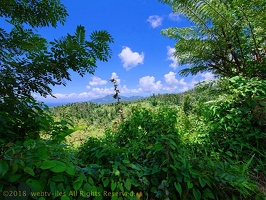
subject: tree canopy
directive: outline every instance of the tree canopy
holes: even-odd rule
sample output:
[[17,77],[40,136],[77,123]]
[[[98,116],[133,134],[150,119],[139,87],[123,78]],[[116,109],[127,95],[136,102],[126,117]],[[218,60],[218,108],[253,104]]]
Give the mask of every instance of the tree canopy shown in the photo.
[[176,40],[175,49],[175,55],[181,65],[186,64],[190,66],[180,71],[180,74],[186,76],[190,74],[194,75],[199,72],[210,71],[219,76],[234,77],[232,76],[241,75],[249,77],[253,77],[266,78],[266,40],[265,29],[266,25],[265,21],[266,17],[265,11],[266,5],[265,1],[261,0],[220,0],[216,1],[210,0],[158,0],[161,2],[168,4],[172,7],[174,13],[178,13],[189,19],[193,24],[191,27],[179,28],[174,27],[163,30],[162,34],[172,39]]
[[[51,26],[56,27],[58,23],[64,23],[68,14],[65,7],[57,0],[31,0],[27,1],[19,0],[12,1],[3,1],[0,5],[0,17],[4,18],[6,22],[12,25],[11,32],[0,27],[0,109],[2,112],[1,121],[5,127],[8,120],[19,122],[24,120],[15,120],[20,114],[25,107],[30,105],[24,102],[33,100],[32,94],[35,93],[45,97],[49,94],[53,96],[51,86],[58,85],[66,85],[66,81],[71,81],[70,71],[76,72],[82,76],[88,73],[93,74],[97,66],[96,61],[108,61],[112,54],[109,45],[114,40],[107,31],[93,31],[87,38],[84,26],[78,25],[74,34],[69,34],[53,41],[48,41],[36,32],[36,27],[42,27]],[[12,127],[16,127],[13,123]],[[21,127],[26,125],[18,125]]]
[[57,22],[63,23],[67,14],[64,6],[57,1],[53,0],[47,1],[34,1],[30,2],[20,1],[5,1],[0,7],[0,16],[12,19],[6,20],[15,27],[9,33],[1,28],[0,31],[0,37],[1,49],[0,53],[1,75],[1,87],[0,89],[2,98],[15,96],[19,94],[29,96],[33,92],[38,93],[44,96],[53,94],[50,85],[66,85],[66,80],[71,80],[69,70],[77,72],[82,76],[86,73],[93,73],[96,68],[96,60],[107,61],[111,56],[111,51],[108,44],[114,41],[107,31],[94,31],[90,36],[90,41],[86,41],[86,32],[84,26],[78,26],[74,35],[69,34],[59,39],[49,42],[44,38],[37,34],[31,29],[25,29],[22,25],[29,25],[33,27],[47,26],[51,25],[56,27]]

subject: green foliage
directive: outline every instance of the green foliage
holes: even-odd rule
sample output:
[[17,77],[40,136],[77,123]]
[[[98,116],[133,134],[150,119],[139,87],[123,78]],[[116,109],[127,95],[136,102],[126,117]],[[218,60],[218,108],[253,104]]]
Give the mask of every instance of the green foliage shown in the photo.
[[106,61],[110,58],[111,52],[108,44],[114,41],[107,31],[96,31],[92,33],[90,37],[91,41],[85,41],[85,30],[83,26],[78,26],[74,35],[69,34],[61,39],[49,43],[31,30],[24,30],[21,25],[16,25],[9,34],[3,31],[3,34],[0,34],[2,44],[0,53],[1,59],[1,89],[0,87],[2,101],[10,101],[8,99],[23,96],[31,97],[31,92],[38,93],[43,96],[52,95],[52,91],[49,85],[66,85],[66,81],[70,81],[71,79],[69,72],[70,69],[82,76],[88,73],[94,73],[97,60]]
[[62,120],[55,122],[47,106],[34,100],[30,98],[24,98],[22,99],[16,99],[15,103],[16,103],[15,110],[13,106],[7,107],[8,104],[4,103],[0,103],[0,132],[1,134],[0,145],[3,145],[9,142],[22,141],[26,139],[40,139],[41,134],[45,136],[45,137],[50,136],[54,141],[61,142],[65,139],[65,137],[75,131],[75,129],[69,129],[72,125],[68,122],[66,120]]
[[[0,6],[0,17],[3,17],[11,19],[11,22],[14,22],[22,24],[24,23],[28,24],[32,27],[39,27],[48,26],[53,25],[51,26],[56,27],[58,20],[62,25],[65,21],[65,19],[68,15],[65,6],[58,1],[54,0],[42,1],[35,1],[31,0],[27,1],[16,0],[12,1],[2,1],[1,5]],[[52,16],[51,14],[51,9],[53,12]]]
[[265,183],[254,177],[259,177],[263,180],[265,176],[265,163],[266,159],[265,152],[265,142],[266,135],[265,116],[266,82],[257,78],[248,79],[240,76],[237,76],[230,79],[223,79],[224,85],[228,92],[221,94],[215,99],[199,106],[197,111],[200,115],[199,117],[207,124],[206,128],[198,128],[198,138],[204,143],[205,147],[212,150],[207,154],[212,155],[214,152],[221,159],[231,160],[231,162],[242,163],[247,163],[247,165],[242,166],[242,171],[248,174],[257,181],[261,188],[265,188]]
[[[196,144],[183,143],[180,139],[181,135],[177,132],[177,111],[172,109],[161,108],[155,111],[144,109],[138,109],[133,112],[131,117],[122,123],[116,133],[108,129],[104,138],[89,138],[88,140],[80,150],[79,156],[87,167],[97,166],[99,177],[95,180],[101,180],[98,186],[108,190],[119,192],[141,191],[145,198],[168,199],[230,199],[230,197],[248,199],[257,192],[256,186],[243,172],[243,166],[235,164],[229,160],[224,161],[217,159],[217,156],[208,156],[201,151],[205,148],[204,143],[201,147]],[[200,148],[196,152],[194,148]]]
[[[151,110],[144,109],[134,110],[130,119],[125,122],[121,124],[117,136],[117,141],[123,146],[131,145],[131,143],[139,143],[140,146],[146,145],[154,142],[158,135],[162,135],[177,134],[177,130],[175,126],[176,120],[176,110],[167,108],[159,108],[155,115]],[[140,144],[141,141],[144,144]]]
[[249,79],[237,76],[229,79],[229,89],[230,93],[225,96],[224,95],[212,103],[208,103],[207,105],[205,114],[206,120],[210,125],[210,138],[216,144],[217,148],[232,152],[233,154],[238,156],[251,155],[255,153],[259,155],[265,151],[265,136],[266,130],[265,121],[266,123],[265,116],[266,83],[264,80],[260,80],[256,78]]
[[83,172],[77,168],[77,161],[69,151],[63,146],[48,140],[35,140],[29,139],[22,143],[21,142],[11,143],[5,146],[5,152],[0,154],[1,162],[0,161],[1,175],[0,177],[1,181],[0,185],[1,195],[3,191],[9,191],[10,194],[13,191],[21,192],[20,196],[26,199],[37,199],[41,192],[44,193],[40,196],[46,196],[46,199],[53,199],[59,196],[67,195],[69,199],[77,199],[68,195],[72,191],[77,190],[82,186],[77,183],[76,176],[84,177],[84,185],[87,179]]
[[232,76],[243,75],[249,77],[256,77],[265,78],[265,38],[264,30],[266,25],[261,20],[266,18],[265,11],[265,2],[262,0],[254,0],[248,1],[244,0],[232,1],[192,0],[158,0],[173,7],[173,12],[183,15],[192,22],[194,26],[181,28],[169,28],[162,31],[163,35],[176,40],[175,49],[175,55],[180,64],[188,64],[188,67],[180,71],[179,73],[186,76],[190,74],[194,75],[199,72],[210,71],[219,76],[234,77]]
[[189,95],[185,95],[184,98],[183,106],[183,110],[186,115],[188,115],[188,113],[192,111],[193,108],[192,103],[192,97]]
[[52,116],[48,114],[48,107],[43,104],[38,103],[30,98],[22,98],[20,99],[14,99],[13,102],[0,102],[0,131],[1,135],[0,144],[5,143],[11,141],[23,140],[27,137],[38,139],[39,137],[39,132],[45,130],[49,129],[52,120],[53,120]]
[[[147,108],[133,107],[131,115],[115,129],[107,129],[103,138],[89,137],[86,143],[82,145],[77,153],[73,152],[56,137],[52,140],[39,139],[35,140],[28,139],[24,143],[18,142],[10,142],[2,147],[0,167],[0,178],[2,191],[7,190],[15,191],[20,190],[32,195],[42,190],[54,195],[44,197],[48,199],[85,199],[91,197],[98,199],[112,198],[117,199],[136,199],[141,196],[146,199],[260,199],[264,196],[258,188],[262,186],[252,177],[263,174],[265,160],[262,155],[265,150],[263,146],[263,138],[256,131],[258,146],[254,146],[254,141],[251,136],[248,140],[239,141],[237,136],[242,130],[236,129],[235,134],[227,132],[228,141],[224,139],[225,135],[218,126],[219,120],[226,117],[232,106],[239,106],[239,99],[244,106],[245,99],[242,94],[257,100],[257,105],[264,105],[262,100],[265,83],[254,79],[252,83],[241,77],[236,77],[230,80],[230,84],[223,84],[236,89],[226,96],[227,104],[222,104],[218,101],[208,102],[205,109],[203,102],[197,106],[194,101],[194,96],[200,96],[196,89],[188,92],[192,99],[193,110],[185,114],[182,106],[184,102],[178,107],[157,107]],[[68,130],[65,126],[65,122],[51,122],[50,132],[63,137]],[[80,113],[87,108],[94,110],[105,108],[95,104],[82,103],[69,106],[62,106],[63,110],[78,109],[78,105],[83,108],[76,113]],[[234,127],[234,121],[228,119],[225,124]],[[221,107],[213,114],[213,107]],[[261,107],[256,107],[258,113],[262,112]],[[244,145],[241,152],[239,148],[240,144]],[[232,149],[225,149],[229,143]],[[263,130],[261,125],[255,130]],[[107,108],[115,105],[103,105]],[[29,200],[35,197],[26,196]],[[201,92],[206,95],[202,87]],[[74,191],[80,191],[76,195]]]
[[[49,85],[65,85],[65,81],[70,80],[69,69],[78,72],[82,77],[86,72],[93,73],[96,67],[96,60],[107,61],[111,55],[108,44],[114,41],[106,31],[94,31],[87,42],[84,26],[78,26],[75,33],[50,43],[30,29],[26,30],[22,27],[22,23],[35,27],[51,25],[55,27],[57,22],[63,23],[67,14],[64,7],[57,1],[4,1],[0,6],[0,16],[9,18],[14,27],[9,33],[0,28],[0,81],[0,197],[9,199],[19,195],[19,199],[60,199],[64,200],[101,199],[197,199],[263,199],[265,195],[265,175],[266,101],[266,89],[264,60],[265,47],[263,31],[265,14],[263,1],[200,1],[163,1],[173,6],[175,12],[179,11],[194,22],[196,26],[191,28],[170,29],[162,33],[178,40],[176,46],[176,54],[182,64],[191,63],[191,67],[180,72],[184,74],[210,70],[219,75],[231,77],[200,84],[194,89],[182,94],[155,95],[131,104],[122,102],[125,119],[118,124],[112,126],[118,116],[114,104],[102,105],[87,103],[65,105],[51,109],[53,117],[46,106],[33,100],[31,93],[38,93],[44,96],[53,94]],[[87,126],[97,127],[102,130],[106,128],[104,137],[88,137],[86,142],[76,151],[65,143],[66,137]],[[73,128],[72,123],[80,127]],[[34,11],[38,13],[25,15]]]
[[[45,106],[34,101],[32,94],[39,94],[45,97],[49,95],[53,96],[51,86],[60,85],[66,85],[66,81],[71,81],[70,70],[74,71],[83,76],[87,73],[93,74],[97,66],[96,64],[97,60],[106,61],[111,57],[111,51],[109,45],[114,40],[107,31],[95,31],[90,34],[90,41],[86,40],[86,32],[84,27],[80,25],[76,29],[74,35],[67,34],[67,36],[49,43],[46,39],[35,33],[34,28],[47,26],[51,25],[55,27],[58,22],[63,23],[67,14],[64,6],[58,1],[53,0],[43,1],[17,1],[4,1],[0,6],[0,17],[7,18],[6,23],[10,23],[13,27],[9,33],[5,30],[0,28],[0,104],[0,126],[1,142],[20,139],[24,140],[25,137],[38,138],[38,133],[49,126],[49,117],[43,109]],[[26,29],[22,26],[26,24],[33,29]]]

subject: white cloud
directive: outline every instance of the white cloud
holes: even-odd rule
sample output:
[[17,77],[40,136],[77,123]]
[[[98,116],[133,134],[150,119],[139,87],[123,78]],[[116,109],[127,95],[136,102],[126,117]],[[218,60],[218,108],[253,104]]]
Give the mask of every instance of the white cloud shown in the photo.
[[92,93],[93,93],[98,96],[105,96],[109,94],[114,94],[114,88],[112,87],[108,88],[92,88]]
[[[78,95],[76,93],[64,94],[58,93],[54,93],[56,94],[52,94],[58,99],[67,99],[74,98]],[[54,98],[52,97],[51,97],[52,99]]]
[[[113,94],[114,92],[113,86],[109,88],[92,88],[91,91],[78,93],[72,93],[68,94],[56,93],[53,95],[57,98],[55,99],[49,95],[46,99],[47,100],[67,100],[67,101],[71,100],[75,101],[80,100],[84,100],[84,101],[92,99],[97,98],[103,97],[109,94]],[[37,99],[44,100],[44,98],[40,97]]]
[[215,75],[210,72],[205,72],[207,73],[203,73],[199,75],[204,78],[203,81],[210,81],[215,79]]
[[168,16],[170,20],[175,21],[180,21],[180,15],[177,13],[170,13]]
[[191,88],[194,88],[195,87],[197,83],[198,83],[200,82],[194,79],[196,78],[193,78],[189,84],[190,89]]
[[132,52],[132,50],[128,47],[124,46],[120,54],[118,55],[121,60],[123,64],[123,67],[127,70],[129,70],[134,67],[138,65],[139,64],[143,64],[144,60],[144,53],[142,52],[141,54],[137,52]]
[[[129,88],[125,85],[119,85],[120,95],[131,96],[135,94],[142,95],[156,93],[160,93],[169,92],[173,93],[180,92],[184,92],[194,87],[197,82],[196,77],[193,78],[187,82],[183,78],[179,80],[176,73],[172,71],[167,72],[169,73],[164,74],[164,81],[158,80],[153,76],[145,76],[140,78],[138,86],[132,86]],[[91,84],[86,87],[90,90],[78,93],[63,94],[61,93],[56,93],[53,95],[57,97],[57,99],[55,99],[50,96],[49,95],[46,99],[34,93],[34,97],[41,101],[50,102],[71,102],[84,101],[88,101],[92,99],[104,97],[104,96],[115,93],[112,84],[110,84],[110,87],[94,87],[101,82],[103,85],[102,79],[97,77],[91,80]],[[208,73],[202,73],[198,75],[198,79],[200,78],[205,80],[209,80],[215,77],[212,73],[206,72]],[[121,81],[116,73],[117,72],[113,72],[110,78],[115,78],[119,84]]]
[[117,84],[119,84],[121,80],[120,80],[118,75],[114,72],[113,72],[111,76],[111,79],[115,79],[117,82]]
[[187,83],[183,80],[185,79],[181,79],[179,82],[179,84],[183,86],[187,86]]
[[178,81],[175,76],[177,74],[171,71],[169,73],[164,75],[165,81],[168,85],[172,86],[176,86],[178,83]]
[[93,94],[90,92],[83,92],[78,94],[77,94],[75,98],[80,99],[86,99],[96,95],[97,94]]
[[167,60],[173,61],[172,62],[169,66],[173,68],[174,69],[176,69],[178,66],[177,62],[177,58],[174,56],[175,48],[171,48],[170,46],[167,46]]
[[149,16],[149,19],[148,17],[147,22],[149,22],[153,28],[155,28],[161,25],[162,24],[163,18],[157,15],[151,15],[153,16]]
[[169,91],[175,91],[173,90],[177,89],[178,81],[175,76],[176,73],[170,71],[169,73],[164,75],[165,83],[166,81],[166,87],[165,85],[164,90]]
[[140,93],[142,91],[141,88],[130,89],[126,87],[128,86],[124,85],[121,89],[121,91],[120,91],[122,95],[125,94]]
[[188,90],[189,89],[188,84],[183,80],[185,79],[181,79],[179,82],[179,83],[182,87],[183,88],[179,89],[180,92],[184,92]]
[[147,76],[140,78],[139,83],[141,90],[145,92],[152,92],[161,90],[163,86],[162,87],[161,81],[159,81],[155,82],[155,77],[151,76]]
[[164,90],[173,92],[174,90],[178,90],[179,92],[183,92],[189,90],[189,89],[191,85],[186,82],[185,81],[184,79],[178,80],[176,77],[176,73],[170,71],[169,73],[164,75],[165,83],[166,81],[166,86],[163,88]]
[[92,81],[89,82],[89,85],[94,86],[99,85],[103,85],[107,84],[107,81],[95,76],[93,78],[92,76]]

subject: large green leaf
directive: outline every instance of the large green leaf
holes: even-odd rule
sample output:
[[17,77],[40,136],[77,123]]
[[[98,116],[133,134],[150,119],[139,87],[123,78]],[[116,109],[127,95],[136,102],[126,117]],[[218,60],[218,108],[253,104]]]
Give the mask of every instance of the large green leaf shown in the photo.
[[85,183],[83,187],[84,190],[89,192],[93,190],[91,190],[91,185],[87,183]]
[[44,147],[40,147],[37,151],[38,155],[40,159],[46,159],[48,156],[47,147],[43,146]]
[[42,169],[50,169],[52,171],[57,173],[66,171],[67,167],[66,164],[60,161],[52,160],[47,160],[43,162],[40,167]]
[[109,178],[105,178],[103,181],[104,188],[105,187],[107,187],[108,186],[110,182]]
[[69,200],[71,199],[67,196],[61,196],[61,200]]
[[7,172],[8,170],[8,165],[6,161],[2,160],[0,160],[0,174],[2,178]]
[[26,167],[24,168],[24,172],[33,176],[35,176],[35,174],[32,168]]
[[64,182],[64,176],[61,172],[60,174],[58,174],[52,177],[52,180],[55,182]]
[[28,179],[26,182],[27,186],[28,184],[32,190],[37,192],[42,191],[42,188],[41,184],[38,180]]
[[115,183],[112,179],[111,184],[111,190],[114,191],[115,190],[117,186],[116,181]]
[[22,175],[23,174],[14,174],[8,177],[8,181],[12,183],[18,181]]
[[94,185],[94,182],[92,178],[90,177],[88,177],[88,183],[92,185]]
[[55,162],[58,164],[50,169],[50,170],[57,173],[66,171],[67,167],[65,163],[59,161]]
[[11,165],[12,167],[11,174],[15,174],[19,168],[19,166],[16,161],[13,161]]
[[66,171],[68,174],[72,176],[75,175],[76,169],[75,171],[75,166],[73,165],[69,166],[68,164]]
[[174,185],[180,196],[181,198],[182,194],[182,188],[180,184],[181,183],[176,183],[175,181]]
[[132,169],[137,170],[141,170],[141,169],[138,165],[132,164],[129,165]]
[[53,160],[45,160],[45,162],[44,160],[40,166],[41,169],[49,169],[55,166],[56,166],[56,162]]
[[195,189],[193,189],[193,195],[196,200],[200,200],[201,198],[201,192],[199,190]]
[[73,186],[75,190],[79,190],[81,187],[83,183],[83,178],[80,176],[78,177],[77,178],[73,183]]
[[127,177],[125,184],[124,184],[126,189],[129,190],[131,189],[131,180],[128,178]]

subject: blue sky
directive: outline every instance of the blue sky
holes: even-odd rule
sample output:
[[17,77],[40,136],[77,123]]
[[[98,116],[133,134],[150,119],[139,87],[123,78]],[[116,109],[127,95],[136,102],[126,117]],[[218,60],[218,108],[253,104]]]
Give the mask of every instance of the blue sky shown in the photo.
[[179,93],[187,90],[191,88],[199,81],[213,78],[211,73],[200,74],[193,77],[180,77],[177,72],[183,68],[173,56],[175,41],[161,35],[161,30],[171,27],[183,27],[192,25],[186,19],[177,13],[173,13],[170,6],[160,3],[156,0],[99,0],[95,1],[81,0],[71,1],[67,0],[60,1],[66,6],[69,15],[64,26],[60,25],[56,28],[47,27],[47,28],[38,29],[38,32],[49,41],[59,38],[69,33],[73,34],[78,25],[84,25],[87,32],[87,37],[92,31],[99,30],[107,30],[114,37],[114,42],[111,46],[113,57],[107,62],[98,62],[98,67],[94,75],[88,74],[82,78],[77,73],[71,73],[72,82],[67,82],[67,87],[61,86],[53,87],[53,94],[58,98],[47,97],[46,99],[37,95],[34,95],[37,99],[46,103],[57,102],[74,102],[87,101],[91,99],[98,98],[114,93],[113,84],[108,80],[115,77],[118,81],[119,87],[122,96],[147,96],[160,93]]

